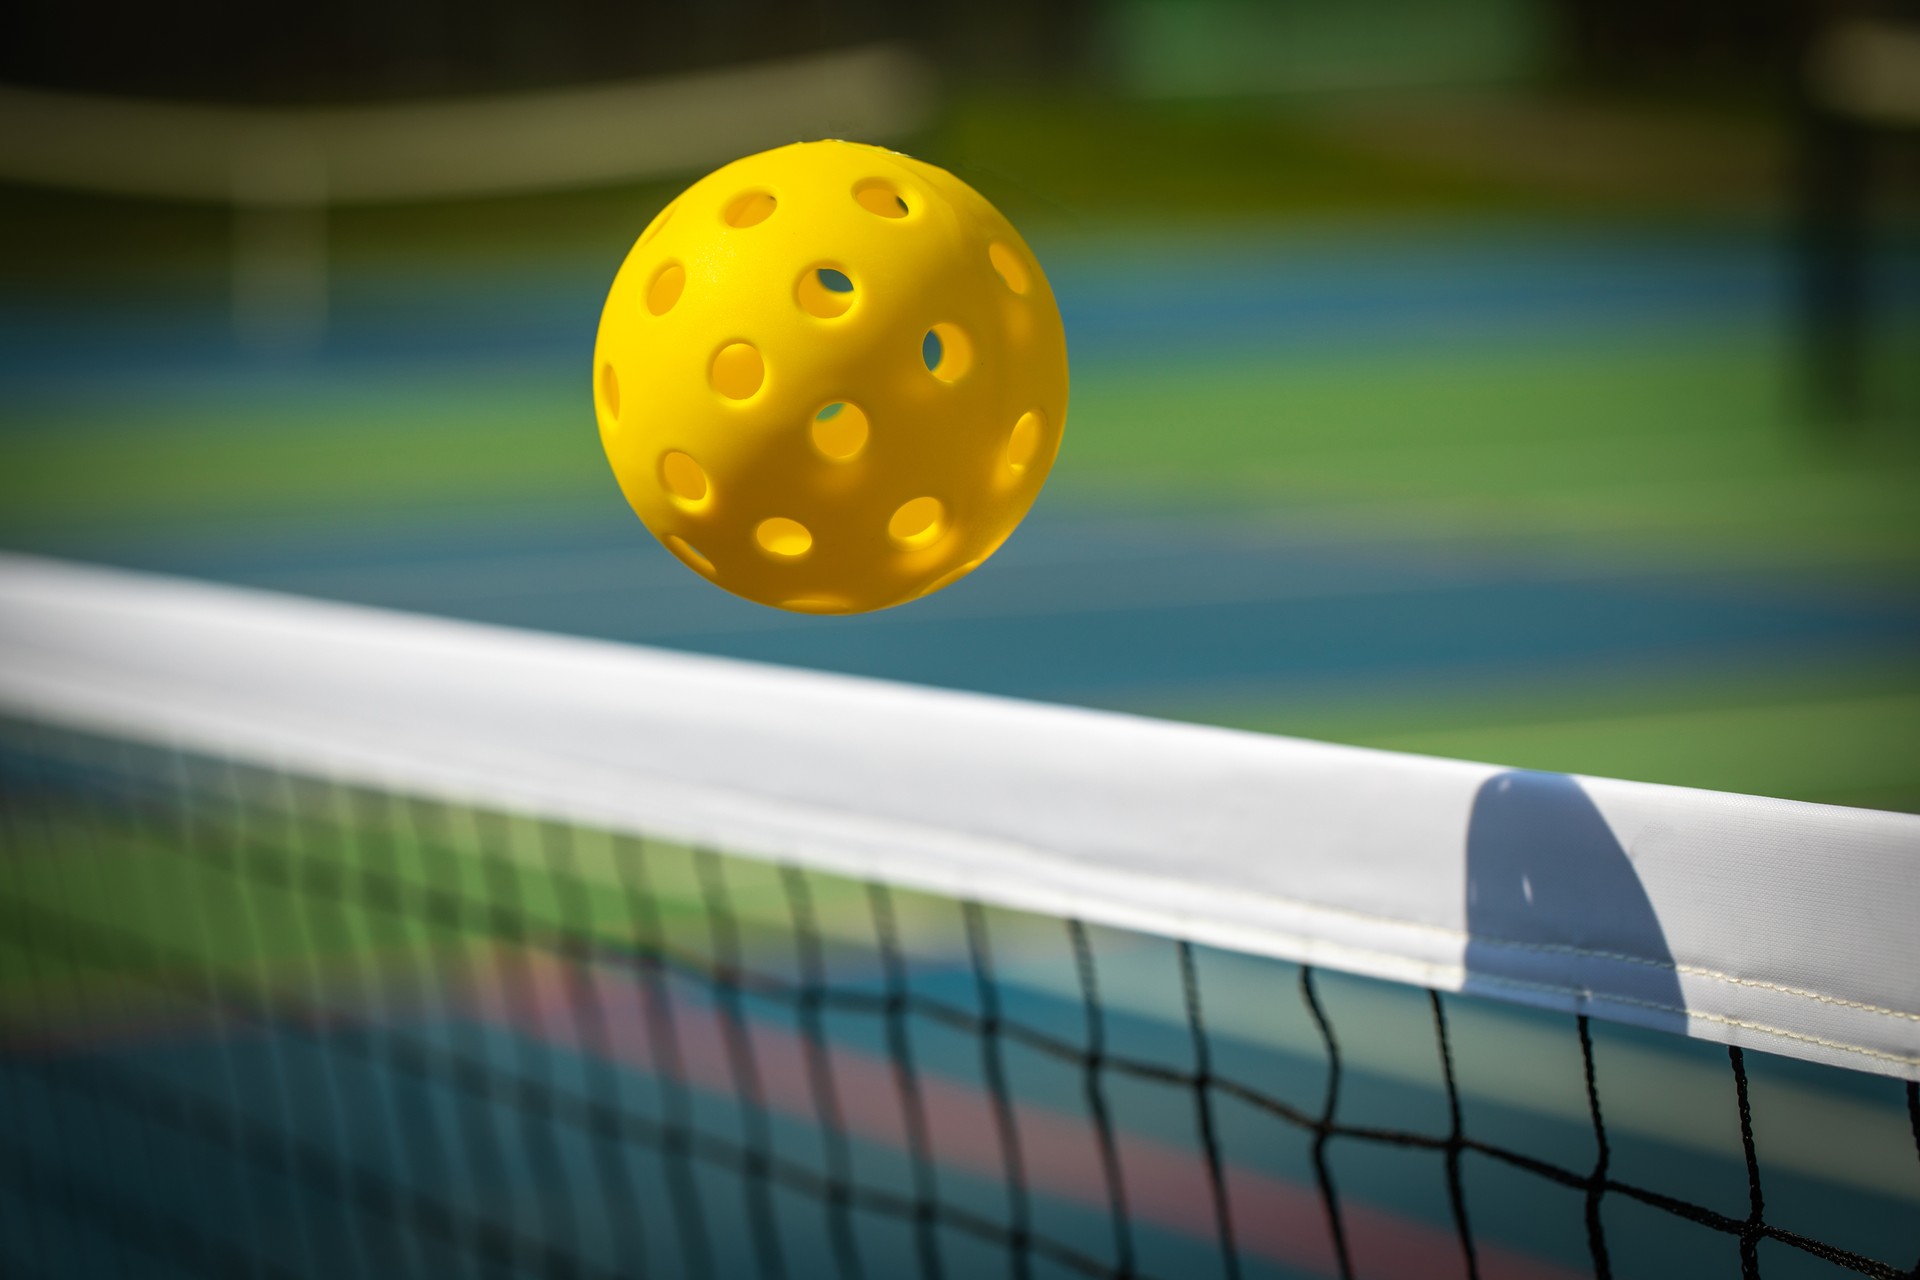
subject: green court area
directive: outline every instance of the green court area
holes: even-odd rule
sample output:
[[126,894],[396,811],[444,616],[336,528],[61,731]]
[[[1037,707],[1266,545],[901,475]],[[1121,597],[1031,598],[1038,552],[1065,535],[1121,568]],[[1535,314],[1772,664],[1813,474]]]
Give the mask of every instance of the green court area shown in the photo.
[[1427,699],[1347,697],[1334,702],[1167,707],[1169,713],[1228,725],[1371,747],[1474,760],[1521,760],[1527,767],[1890,809],[1920,808],[1913,761],[1920,756],[1920,672],[1912,662],[1848,665],[1818,674],[1788,673],[1776,667],[1681,675],[1643,674],[1615,681],[1494,682]]
[[[1555,188],[1496,146],[1471,166],[1361,127],[1351,114],[961,94],[912,149],[954,166],[1029,231],[1066,314],[1075,385],[1065,448],[1034,519],[989,570],[924,605],[833,625],[748,611],[677,571],[622,509],[594,436],[584,364],[605,282],[632,236],[678,184],[340,212],[327,229],[333,288],[325,336],[312,350],[258,353],[235,342],[225,289],[228,224],[221,211],[19,192],[0,215],[12,245],[0,267],[19,286],[4,313],[0,544],[528,626],[1200,719],[1335,741],[1819,800],[1920,808],[1915,695],[1920,686],[1920,359],[1913,242],[1896,218],[1878,244],[1883,298],[1872,333],[1870,409],[1856,424],[1821,422],[1804,397],[1802,338],[1778,194],[1735,187],[1716,202],[1623,169],[1604,195]],[[1343,596],[1381,602],[1330,621],[1326,651],[1400,648],[1330,678],[1303,657],[1296,629]],[[1702,165],[1771,136],[1769,121],[1732,115],[1680,129]],[[1470,613],[1496,615],[1506,647],[1420,648]],[[1083,689],[1074,653],[1137,653],[1130,680]],[[1586,610],[1597,638],[1572,659],[1544,615]],[[1645,142],[1675,132],[1646,110],[1608,126]],[[1219,638],[1253,631],[1259,662],[1220,657]],[[1098,548],[1117,520],[1132,540]],[[1322,585],[1288,587],[1304,564]]]
[[[1278,352],[1213,359],[1181,353],[1148,366],[1089,358],[1074,389],[1072,431],[1050,497],[1310,519],[1361,540],[1373,533],[1548,539],[1605,552],[1761,566],[1823,565],[1910,569],[1920,560],[1920,434],[1889,429],[1847,440],[1816,432],[1792,409],[1790,346],[1776,333],[1554,337],[1498,349]],[[123,388],[15,407],[0,488],[1,526],[18,542],[46,530],[308,518],[361,509],[415,510],[476,503],[595,502],[609,487],[592,436],[579,429],[581,388],[544,368],[524,375],[380,374],[319,386],[214,386],[142,398]]]
[[[239,769],[214,762],[177,762],[129,747],[111,765],[42,734],[8,735],[0,750],[6,783],[8,864],[0,942],[0,1027],[18,1034],[107,1038],[197,1027],[213,1009],[283,1004],[322,1018],[332,1009],[400,1016],[427,1004],[475,1014],[537,954],[581,965],[654,963],[698,972],[728,963],[726,955],[790,964],[802,920],[807,944],[841,981],[867,985],[879,977],[868,956],[880,945],[870,891],[859,882],[701,851],[679,844]],[[887,924],[940,965],[966,953],[964,930],[950,902],[909,891],[890,891]],[[997,912],[1002,937],[1018,953],[1021,934],[1058,933],[1058,923]],[[116,788],[111,811],[84,788]]]
[[1910,518],[1920,493],[1920,435],[1889,432],[1849,443],[1821,437],[1792,409],[1789,345],[1772,333],[1658,333],[1528,341],[1497,348],[1288,355],[1109,372],[1079,390],[1073,469],[1062,486],[1110,487],[1137,499],[1310,516],[1360,538],[1370,530],[1562,540],[1607,552],[1782,566],[1806,563],[1912,566],[1920,552],[1920,530]]

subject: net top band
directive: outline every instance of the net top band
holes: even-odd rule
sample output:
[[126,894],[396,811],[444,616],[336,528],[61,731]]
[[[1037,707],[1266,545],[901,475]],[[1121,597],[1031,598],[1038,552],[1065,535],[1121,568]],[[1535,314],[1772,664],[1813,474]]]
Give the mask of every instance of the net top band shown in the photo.
[[0,556],[0,710],[364,784],[716,847],[915,888],[1610,1020],[1911,1079],[1920,1078],[1920,817],[1423,758],[468,624],[16,556]]

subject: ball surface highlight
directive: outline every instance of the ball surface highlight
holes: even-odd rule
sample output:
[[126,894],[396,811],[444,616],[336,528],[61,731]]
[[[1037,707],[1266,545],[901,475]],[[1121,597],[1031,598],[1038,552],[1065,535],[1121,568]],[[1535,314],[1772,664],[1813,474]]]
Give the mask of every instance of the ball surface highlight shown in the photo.
[[1049,284],[1023,239],[990,203],[954,175],[901,154],[857,143],[822,141],[787,146],[730,163],[686,189],[645,228],[617,274],[602,313],[594,355],[594,398],[601,440],[625,497],[643,522],[684,564],[731,592],[770,606],[811,613],[862,613],[927,595],[964,576],[994,552],[1024,517],[1055,459],[1067,411],[1068,375],[1063,327]]

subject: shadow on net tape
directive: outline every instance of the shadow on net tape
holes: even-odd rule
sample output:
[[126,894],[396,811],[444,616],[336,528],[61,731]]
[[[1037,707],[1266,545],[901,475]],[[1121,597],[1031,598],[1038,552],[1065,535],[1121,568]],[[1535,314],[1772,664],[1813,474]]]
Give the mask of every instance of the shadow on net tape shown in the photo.
[[[1509,771],[1488,779],[1475,794],[1467,833],[1467,989],[1504,998],[1600,1013],[1659,1030],[1685,1033],[1688,1020],[1673,957],[1653,904],[1630,857],[1595,804],[1575,779],[1561,774]],[[1588,1008],[1595,990],[1609,993],[1604,1008]]]

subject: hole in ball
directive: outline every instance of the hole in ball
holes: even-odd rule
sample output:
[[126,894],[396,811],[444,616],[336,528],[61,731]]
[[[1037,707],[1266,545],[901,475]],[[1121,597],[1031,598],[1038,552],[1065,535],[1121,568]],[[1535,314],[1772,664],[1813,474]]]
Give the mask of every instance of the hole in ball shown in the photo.
[[890,536],[896,543],[909,548],[925,547],[938,539],[945,532],[946,516],[943,504],[937,498],[922,496],[911,500],[898,508],[889,521],[888,530]]
[[851,279],[839,269],[827,266],[814,266],[803,272],[796,284],[796,299],[803,310],[816,318],[833,319],[843,315],[852,307],[855,299],[855,290]]
[[765,377],[764,363],[758,350],[749,343],[735,342],[724,347],[715,355],[711,368],[711,384],[716,392],[729,399],[743,400],[752,396],[760,389]]
[[754,190],[736,196],[726,207],[722,218],[728,225],[737,228],[749,228],[762,222],[772,215],[777,206],[776,198],[770,193],[763,190]]
[[679,263],[668,263],[657,271],[647,291],[646,305],[651,313],[656,316],[664,315],[677,303],[685,286],[686,276],[684,268]]
[[643,232],[639,239],[638,244],[643,246],[660,233],[668,222],[676,206],[670,203],[659,213]]
[[922,358],[927,368],[936,378],[949,383],[955,382],[966,375],[972,364],[972,345],[965,333],[954,324],[944,322],[936,325],[924,335],[922,345]]
[[604,411],[609,420],[617,423],[620,409],[620,389],[618,375],[612,363],[608,362],[602,365],[600,373],[599,388]]
[[857,185],[854,192],[855,199],[866,210],[880,217],[894,219],[905,217],[909,212],[909,206],[897,188],[891,183],[883,179],[868,179]]
[[1023,473],[1033,461],[1039,450],[1045,426],[1045,415],[1036,409],[1023,414],[1016,423],[1010,434],[1007,445],[1006,460],[1008,468],[1015,473]]
[[668,534],[664,540],[670,551],[684,563],[704,576],[710,578],[715,577],[716,572],[712,562],[684,539],[676,535]]
[[852,611],[852,604],[848,601],[837,597],[827,596],[809,596],[782,601],[781,607],[787,610],[813,614],[844,614]]
[[989,246],[988,255],[993,268],[1010,290],[1017,294],[1026,294],[1030,284],[1030,278],[1026,266],[1016,251],[1009,245],[996,241]]
[[662,456],[660,467],[662,485],[674,499],[684,506],[695,507],[704,505],[710,493],[710,484],[704,471],[694,459],[685,453],[672,450]]
[[871,426],[866,415],[858,406],[848,402],[835,402],[819,410],[810,425],[810,433],[813,445],[824,456],[835,461],[845,461],[857,456],[867,443]]
[[768,553],[778,558],[791,559],[806,555],[813,542],[810,531],[797,521],[783,517],[773,517],[762,521],[756,528],[756,542]]
[[915,599],[922,599],[932,595],[957,582],[969,574],[983,562],[984,557],[963,564],[939,577],[916,594]]

